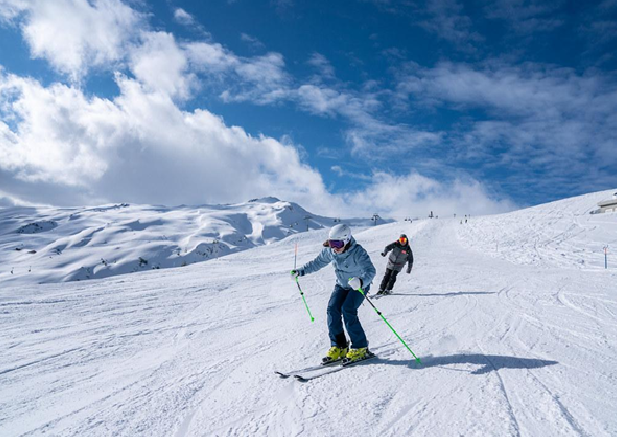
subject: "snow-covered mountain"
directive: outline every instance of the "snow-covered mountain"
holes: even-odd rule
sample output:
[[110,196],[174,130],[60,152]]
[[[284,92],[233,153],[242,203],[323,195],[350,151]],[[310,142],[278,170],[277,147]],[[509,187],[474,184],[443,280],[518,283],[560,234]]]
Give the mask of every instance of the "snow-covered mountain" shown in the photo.
[[[611,195],[606,191],[498,216],[472,218],[465,225],[459,218],[392,223],[373,227],[352,227],[357,241],[366,248],[377,269],[376,282],[382,277],[387,261],[378,254],[403,231],[410,237],[415,259],[412,273],[400,273],[393,295],[374,301],[377,307],[422,361],[419,366],[369,304],[361,305],[359,315],[377,359],[305,383],[277,377],[273,371],[299,369],[317,363],[329,346],[326,324],[326,308],[335,279],[331,266],[299,280],[316,321],[312,323],[290,274],[297,242],[299,265],[318,255],[327,229],[317,229],[184,268],[146,271],[98,280],[53,284],[20,283],[17,287],[0,286],[0,436],[268,436],[536,436],[617,436],[617,257],[610,251],[608,270],[595,264],[596,248],[615,243],[617,213],[589,215],[597,200]],[[494,242],[501,244],[499,250],[489,250]]]
[[168,207],[121,204],[84,208],[13,207],[0,209],[0,283],[41,283],[103,278],[131,272],[184,266],[273,242],[296,233],[328,227],[335,223],[335,219],[309,213],[297,204],[273,198],[262,198],[239,204]]

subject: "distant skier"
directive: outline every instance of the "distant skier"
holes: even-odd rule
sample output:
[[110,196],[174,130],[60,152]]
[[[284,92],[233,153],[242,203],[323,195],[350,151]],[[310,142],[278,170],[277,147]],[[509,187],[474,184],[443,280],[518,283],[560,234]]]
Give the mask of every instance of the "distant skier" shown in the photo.
[[401,234],[397,241],[385,247],[384,251],[380,254],[384,257],[387,256],[388,252],[392,251],[389,256],[386,271],[377,293],[378,295],[391,294],[398,274],[405,266],[408,262],[407,273],[410,274],[413,266],[413,253],[410,247],[408,239],[405,234]]
[[[329,232],[328,240],[323,244],[324,248],[316,258],[298,269],[291,271],[292,279],[316,272],[331,263],[335,269],[337,281],[329,301],[327,309],[327,319],[329,335],[331,346],[322,362],[336,361],[346,358],[350,361],[356,361],[364,359],[369,355],[367,338],[358,318],[358,310],[364,299],[364,295],[357,290],[361,289],[367,294],[376,271],[368,254],[364,248],[358,244],[352,236],[349,226],[345,224],[339,224],[332,227]],[[343,321],[351,342],[351,350],[344,331]]]

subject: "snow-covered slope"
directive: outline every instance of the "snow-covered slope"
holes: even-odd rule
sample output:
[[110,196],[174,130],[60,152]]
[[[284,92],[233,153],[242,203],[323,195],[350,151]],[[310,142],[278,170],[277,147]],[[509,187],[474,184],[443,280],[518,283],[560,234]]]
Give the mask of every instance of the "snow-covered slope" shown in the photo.
[[617,213],[589,214],[598,209],[598,202],[609,199],[616,190],[609,190],[557,201],[506,214],[473,218],[467,224],[463,223],[459,232],[462,244],[472,247],[490,256],[508,260],[515,263],[548,267],[573,267],[583,269],[604,269],[604,246],[617,251]]
[[169,208],[146,205],[117,204],[90,208],[73,208],[69,209],[21,207],[0,208],[0,283],[24,283],[68,281],[109,277],[124,273],[181,266],[214,258],[272,242],[293,234],[332,225],[333,219],[312,214],[296,204],[265,197],[240,204]]
[[[537,214],[531,209],[528,227],[520,226],[516,263],[484,250],[484,240],[469,238],[469,228],[482,218],[473,218],[467,229],[455,219],[397,223],[356,230],[355,237],[368,250],[381,278],[386,262],[378,253],[402,231],[411,237],[416,261],[411,275],[401,274],[393,295],[374,302],[423,362],[420,367],[368,304],[360,307],[360,317],[377,359],[306,383],[276,378],[274,371],[305,367],[318,361],[328,347],[325,311],[335,276],[330,267],[300,280],[316,322],[311,323],[294,283],[288,278],[296,241],[299,246],[299,264],[312,259],[319,251],[327,230],[296,234],[279,241],[180,269],[157,270],[92,281],[24,286],[0,289],[0,436],[332,436],[351,435],[374,436],[617,436],[617,287],[617,259],[605,270],[566,263],[533,264],[517,262],[534,248],[526,243],[540,228],[549,229],[555,214]],[[602,244],[605,236],[615,231],[614,215],[592,216],[577,238],[585,251]],[[497,226],[484,228],[483,238],[499,240],[505,231]],[[579,218],[566,201],[559,215]],[[491,220],[508,220],[506,215]]]

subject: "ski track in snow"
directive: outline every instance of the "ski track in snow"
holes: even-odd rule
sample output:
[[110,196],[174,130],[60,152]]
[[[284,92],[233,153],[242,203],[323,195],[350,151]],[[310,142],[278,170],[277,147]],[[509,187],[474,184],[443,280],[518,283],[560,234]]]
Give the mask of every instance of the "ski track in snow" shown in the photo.
[[[603,233],[613,239],[617,229],[617,215],[569,217],[555,206],[548,213],[529,215],[529,228],[522,226],[523,214],[482,217],[465,227],[457,219],[390,224],[356,231],[356,238],[369,252],[378,270],[372,293],[383,275],[386,262],[378,253],[402,231],[410,235],[416,260],[412,274],[400,273],[394,295],[375,300],[375,304],[424,363],[419,366],[368,304],[361,306],[360,317],[378,359],[304,383],[278,377],[273,373],[317,364],[327,349],[326,307],[335,277],[330,267],[300,280],[316,323],[311,323],[299,294],[288,273],[293,266],[294,246],[290,239],[181,269],[145,272],[88,282],[38,285],[0,290],[0,436],[308,436],[366,435],[371,436],[617,436],[617,298],[614,271],[595,268],[589,257],[582,264],[573,259],[595,251],[591,245],[571,248],[566,257],[546,255],[552,250],[541,240],[556,228],[559,249]],[[325,233],[319,231],[293,236],[299,243],[298,266],[318,255]],[[502,238],[511,243],[509,253],[485,249]],[[499,229],[516,221],[520,246],[514,245],[514,234]]]

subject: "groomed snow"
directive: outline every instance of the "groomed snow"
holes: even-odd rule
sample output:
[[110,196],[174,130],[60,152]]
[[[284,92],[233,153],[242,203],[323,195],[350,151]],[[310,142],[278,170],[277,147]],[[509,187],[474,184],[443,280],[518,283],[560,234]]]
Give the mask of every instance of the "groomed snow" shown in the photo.
[[577,198],[503,215],[473,218],[465,225],[459,218],[352,228],[357,239],[369,252],[381,278],[387,261],[378,254],[403,231],[410,237],[416,260],[411,275],[401,274],[393,295],[374,302],[424,363],[420,367],[367,303],[360,308],[360,316],[377,359],[306,383],[279,379],[273,372],[315,364],[328,348],[325,310],[335,276],[330,267],[300,280],[316,322],[311,323],[298,292],[287,273],[293,266],[294,243],[299,244],[299,264],[310,260],[319,252],[326,230],[297,234],[273,243],[183,268],[149,271],[91,281],[1,288],[0,298],[0,436],[345,436],[604,436],[617,435],[617,257],[610,258],[608,271],[597,248],[616,243],[617,214],[585,214],[603,194]]

